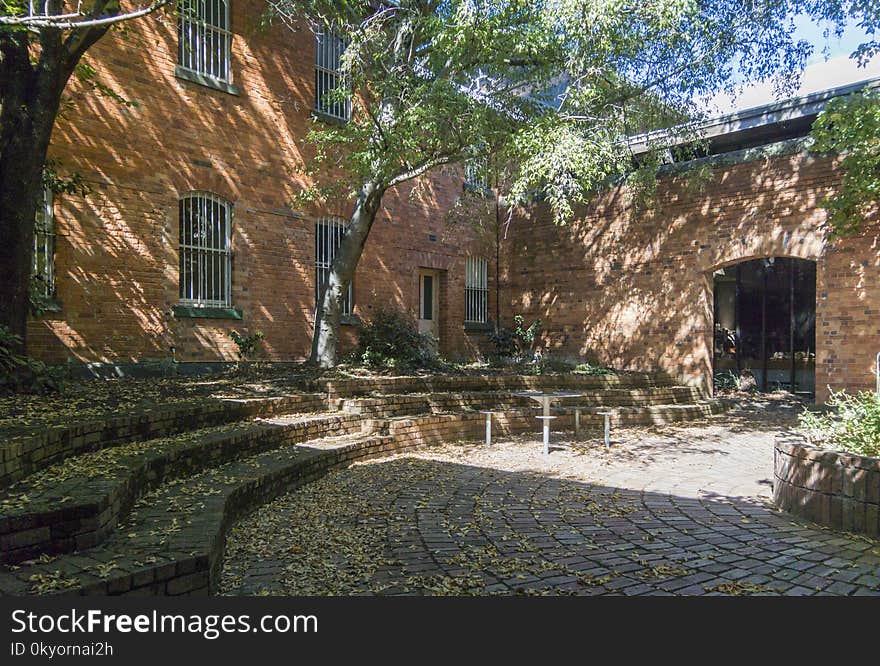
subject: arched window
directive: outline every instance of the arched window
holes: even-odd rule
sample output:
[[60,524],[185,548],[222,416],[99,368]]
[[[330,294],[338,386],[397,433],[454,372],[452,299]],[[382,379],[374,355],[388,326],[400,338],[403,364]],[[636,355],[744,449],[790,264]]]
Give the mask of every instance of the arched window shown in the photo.
[[480,257],[466,257],[465,300],[465,321],[471,323],[486,323],[488,319],[488,261]]
[[231,249],[231,205],[214,194],[206,193],[194,193],[181,198],[179,205],[179,296],[181,304],[203,307],[231,307],[232,258]]
[[230,56],[231,36],[229,0],[180,0],[179,33],[179,66],[188,71],[227,83],[231,82]]
[[[317,221],[315,226],[316,234],[315,244],[316,252],[315,260],[316,276],[315,282],[316,288],[316,303],[329,277],[332,264],[348,225],[346,220],[336,217],[326,217]],[[351,315],[353,306],[353,290],[350,283],[342,307],[342,315]]]
[[39,296],[44,299],[52,299],[55,295],[55,263],[54,258],[55,246],[54,211],[53,191],[45,187],[35,221],[33,271],[35,286]]

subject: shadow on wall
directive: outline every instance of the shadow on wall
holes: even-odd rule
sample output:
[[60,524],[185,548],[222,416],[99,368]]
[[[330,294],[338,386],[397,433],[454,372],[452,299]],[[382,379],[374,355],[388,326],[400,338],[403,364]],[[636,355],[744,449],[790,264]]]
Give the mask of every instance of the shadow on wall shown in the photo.
[[[712,276],[716,269],[741,261],[772,256],[818,260],[817,309],[818,386],[831,382],[857,387],[871,382],[871,353],[857,345],[845,351],[840,348],[840,334],[861,339],[865,345],[878,324],[870,318],[880,312],[880,297],[866,286],[880,277],[876,229],[859,238],[828,244],[824,213],[818,206],[836,182],[831,161],[796,155],[743,164],[715,172],[713,181],[696,193],[683,175],[660,182],[654,206],[641,213],[633,212],[623,187],[602,195],[569,226],[556,227],[547,211],[538,207],[516,221],[505,249],[505,301],[513,311],[544,321],[542,342],[548,351],[598,360],[624,369],[663,370],[687,382],[711,387],[713,299]],[[850,318],[854,327],[841,325]]]
[[[68,111],[57,124],[50,153],[66,170],[83,174],[93,191],[85,198],[66,196],[57,199],[57,289],[62,309],[32,322],[30,336],[32,352],[50,362],[168,359],[173,345],[180,360],[233,360],[236,350],[227,333],[264,331],[264,355],[277,359],[297,359],[309,354],[314,304],[314,219],[332,212],[327,210],[291,211],[292,196],[308,184],[301,172],[313,150],[306,140],[314,98],[314,40],[304,25],[295,34],[279,25],[263,33],[255,27],[255,0],[233,3],[232,73],[238,96],[176,78],[177,32],[174,21],[154,16],[132,24],[125,36],[113,32],[87,55],[103,83],[138,105],[132,109],[72,86]],[[233,306],[243,311],[244,320],[175,319],[170,312],[178,300],[178,199],[193,190],[212,192],[233,203]],[[457,180],[433,178],[414,192],[411,185],[388,195],[356,277],[356,313],[366,304],[393,302],[416,311],[409,283],[414,249],[424,244],[419,228],[442,227],[436,211],[453,203],[461,188]],[[471,235],[437,243],[436,256],[460,256]],[[346,204],[332,213],[347,215]]]

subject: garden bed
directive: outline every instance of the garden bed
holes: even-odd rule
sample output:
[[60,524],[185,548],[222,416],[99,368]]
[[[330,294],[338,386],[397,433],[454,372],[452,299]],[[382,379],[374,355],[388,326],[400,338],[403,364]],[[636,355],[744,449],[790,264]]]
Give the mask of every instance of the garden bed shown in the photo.
[[802,435],[785,434],[777,437],[774,448],[774,501],[777,507],[792,514],[833,529],[866,534],[873,537],[880,535],[880,458],[864,456],[823,449],[813,445]]

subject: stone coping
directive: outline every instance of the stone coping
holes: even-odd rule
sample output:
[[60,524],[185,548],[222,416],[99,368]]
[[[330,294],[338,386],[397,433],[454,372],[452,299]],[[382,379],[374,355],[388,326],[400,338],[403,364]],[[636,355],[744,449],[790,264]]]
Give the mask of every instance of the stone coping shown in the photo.
[[812,444],[804,437],[793,433],[780,433],[774,443],[774,475],[773,498],[777,507],[794,515],[833,529],[864,534],[874,537],[880,535],[880,459],[824,449]]

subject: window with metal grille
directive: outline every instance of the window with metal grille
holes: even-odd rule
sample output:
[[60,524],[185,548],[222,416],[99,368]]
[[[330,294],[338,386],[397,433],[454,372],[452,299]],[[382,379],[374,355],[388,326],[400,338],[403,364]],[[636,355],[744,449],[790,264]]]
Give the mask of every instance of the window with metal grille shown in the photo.
[[466,161],[464,167],[465,175],[464,184],[467,189],[482,193],[488,192],[490,188],[487,161],[480,159],[471,159]]
[[195,193],[181,199],[179,205],[179,298],[181,304],[203,307],[231,307],[232,256],[231,249],[231,205],[211,193]]
[[316,33],[316,61],[315,65],[316,79],[315,111],[340,120],[348,121],[351,116],[351,103],[347,93],[342,100],[335,94],[337,90],[344,90],[345,83],[341,71],[341,59],[347,46],[346,40],[328,27]]
[[488,319],[488,261],[483,258],[469,256],[466,260],[465,299],[465,321],[473,323],[486,323]]
[[54,259],[55,249],[54,208],[53,193],[50,188],[45,188],[35,219],[33,268],[34,286],[40,297],[47,299],[53,298],[55,294],[55,263]]
[[179,66],[187,70],[227,83],[231,81],[230,58],[231,37],[229,9],[229,0],[179,0],[180,17],[178,22],[179,40]]
[[[346,221],[340,218],[328,217],[317,221],[315,226],[316,234],[315,246],[316,250],[315,264],[316,268],[316,303],[321,296],[330,274],[331,267],[348,225]],[[353,290],[350,283],[343,299],[342,310],[342,315],[351,315],[353,304]]]

